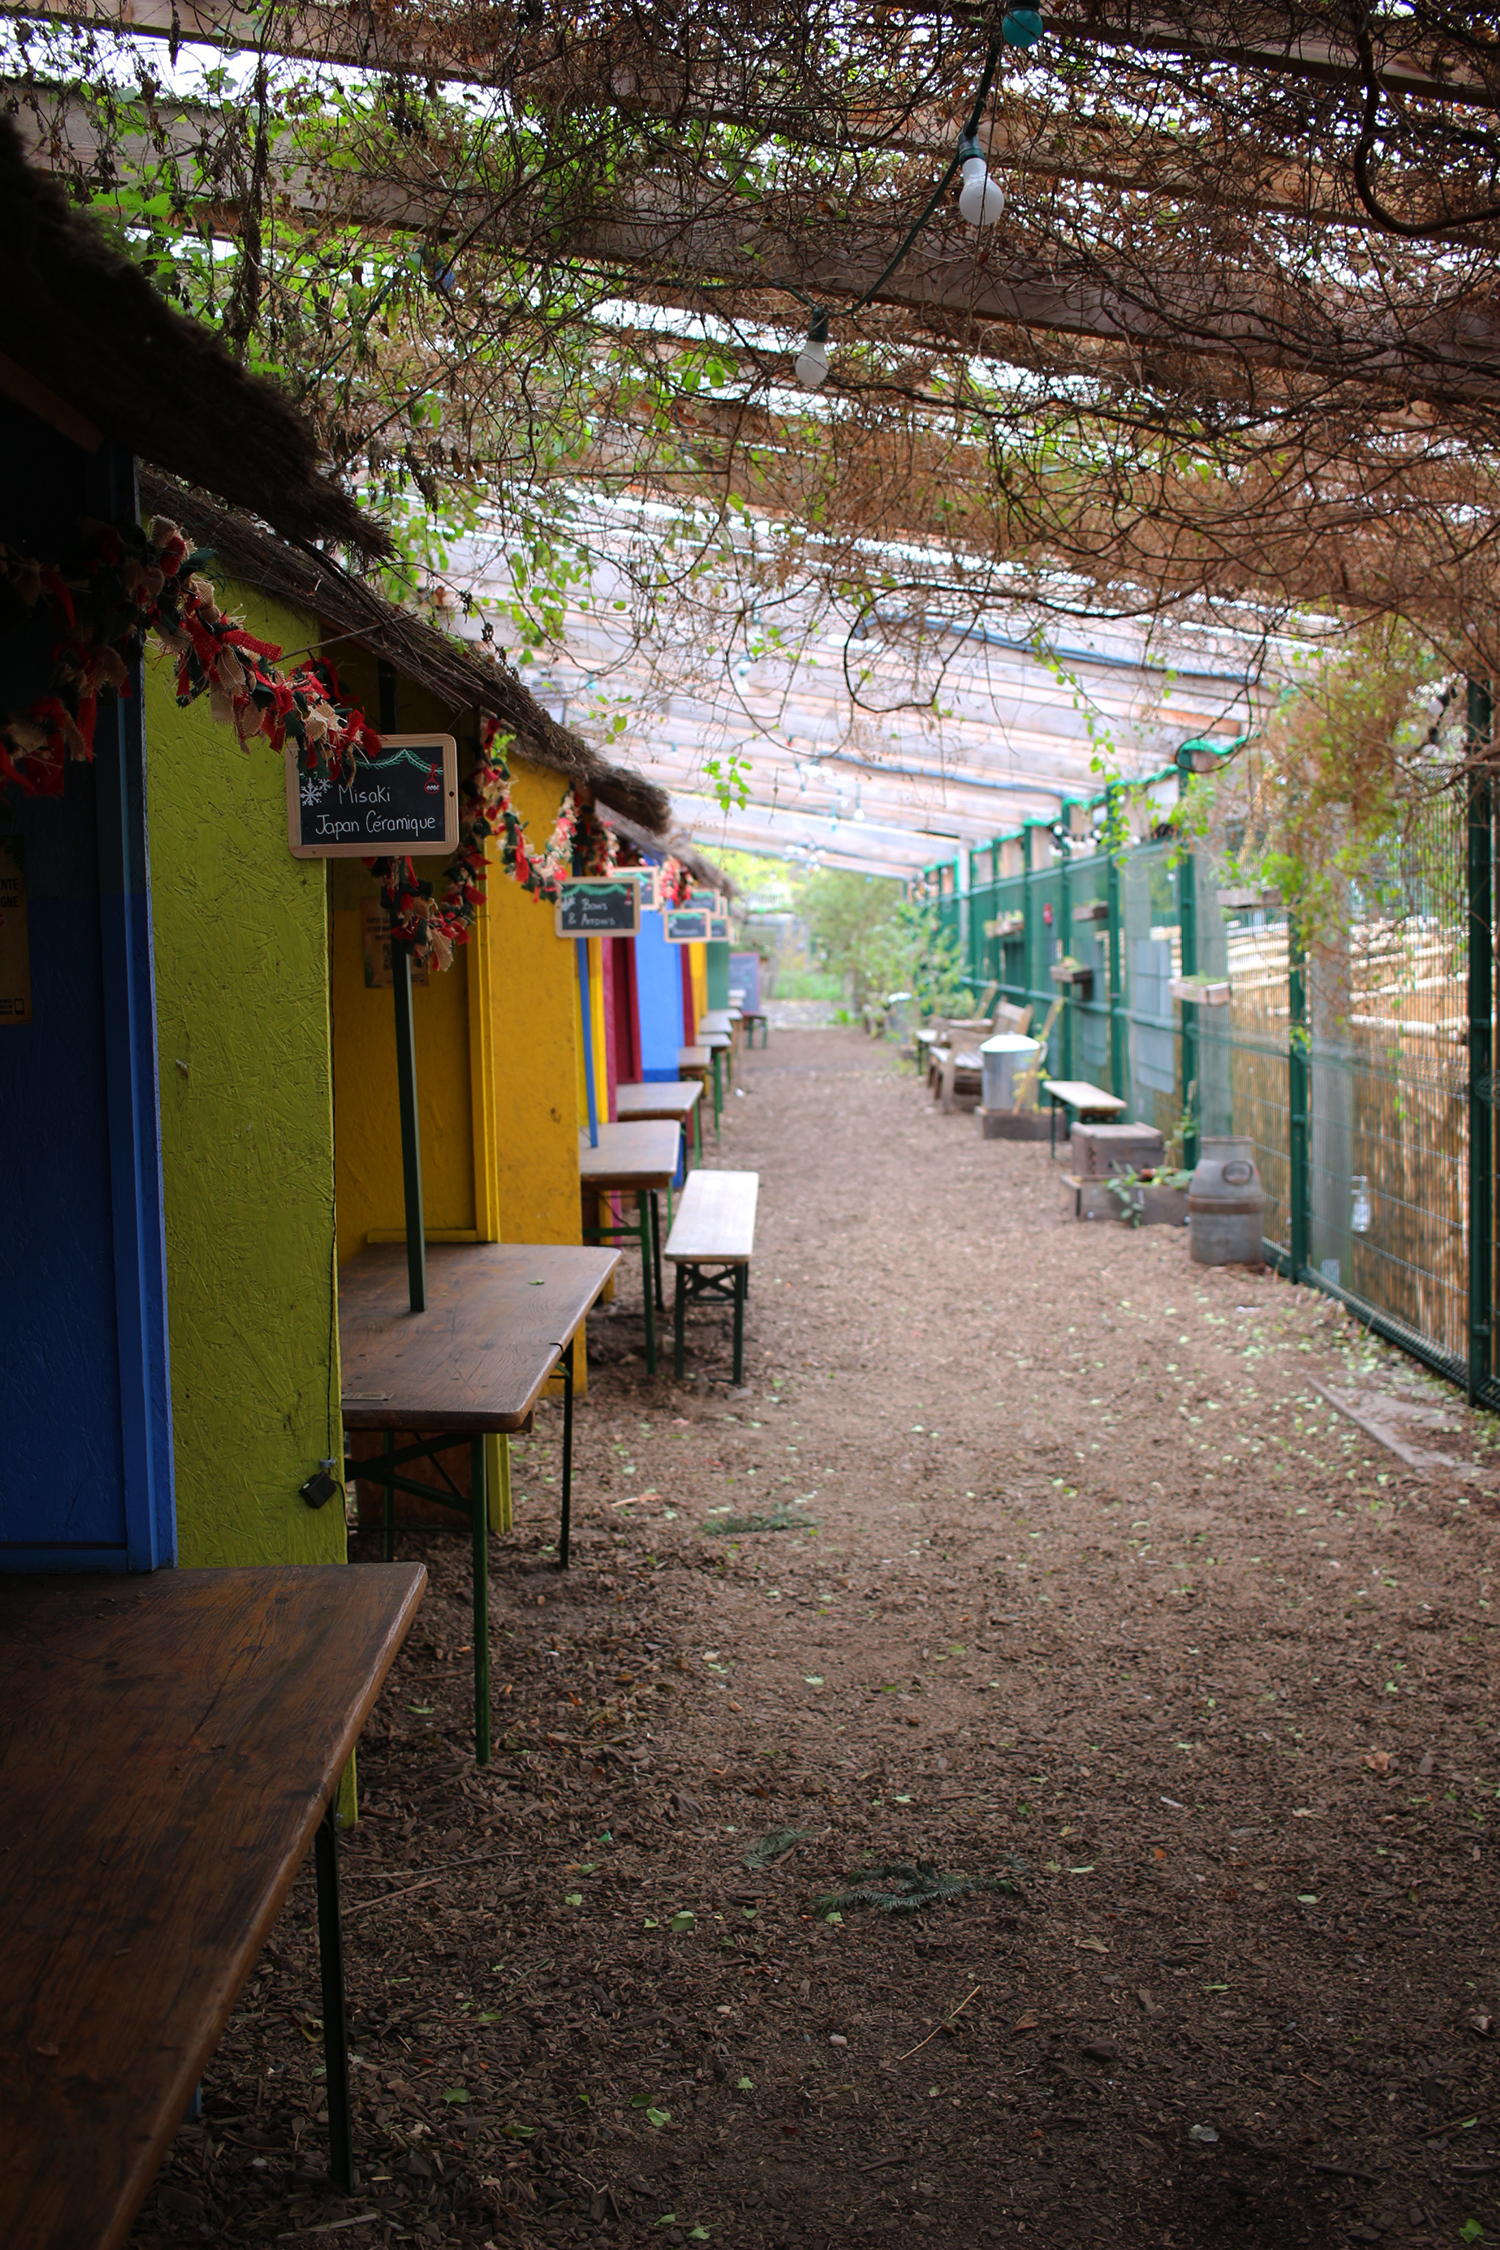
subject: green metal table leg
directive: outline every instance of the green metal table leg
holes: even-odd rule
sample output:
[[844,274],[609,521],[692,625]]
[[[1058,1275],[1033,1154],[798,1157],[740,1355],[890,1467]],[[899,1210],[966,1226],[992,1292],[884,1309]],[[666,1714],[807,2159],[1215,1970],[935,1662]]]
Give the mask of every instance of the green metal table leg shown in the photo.
[[325,2056],[325,2091],[328,2108],[331,2180],[336,2188],[352,2193],[354,2182],[347,2017],[341,1926],[335,1804],[331,1801],[316,1832],[314,1848]]
[[720,1121],[723,1102],[721,1060],[723,1050],[715,1045],[711,1054],[714,1098],[714,1115],[716,1142],[720,1137]]
[[741,1264],[736,1267],[734,1284],[733,1377],[736,1388],[744,1387],[744,1318],[747,1268]]
[[642,1261],[647,1371],[654,1376],[657,1366],[657,1345],[655,1311],[655,1280],[650,1216],[652,1199],[648,1191],[638,1190],[637,1203]]
[[559,1568],[566,1570],[570,1565],[572,1455],[573,1443],[574,1371],[574,1352],[575,1338],[570,1337],[561,1357],[563,1376],[563,1429],[559,1550]]
[[658,1311],[665,1312],[662,1264],[662,1239],[660,1212],[657,1190],[652,1190],[650,1194],[655,1284],[655,1303]]
[[695,1162],[701,1169],[702,1161],[702,1122],[701,1117],[702,1097],[701,1090],[699,1100],[694,1104],[692,1113],[695,1154]]
[[471,1499],[473,1523],[473,1620],[475,1703],[475,1761],[483,1766],[491,1761],[490,1660],[488,1616],[488,1505],[485,1440],[481,1434],[471,1440]]
[[391,1459],[395,1451],[395,1433],[387,1432],[384,1437],[383,1448],[387,1477],[382,1489],[383,1559],[387,1562],[394,1561],[394,1488],[391,1478],[393,1474]]
[[675,1274],[674,1315],[674,1372],[676,1379],[682,1380],[685,1370],[685,1313],[686,1301],[685,1268],[682,1262],[678,1261]]

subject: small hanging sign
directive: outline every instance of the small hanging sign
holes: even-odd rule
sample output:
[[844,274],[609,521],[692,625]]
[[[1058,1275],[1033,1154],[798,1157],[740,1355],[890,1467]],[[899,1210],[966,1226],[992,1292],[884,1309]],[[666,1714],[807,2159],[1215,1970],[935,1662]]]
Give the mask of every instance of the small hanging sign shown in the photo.
[[705,909],[689,906],[666,910],[664,917],[666,943],[680,945],[706,942],[710,935],[711,916]]
[[27,1024],[32,1021],[24,841],[20,837],[0,836],[0,1024],[11,1025]]
[[709,917],[709,941],[728,943],[730,939],[730,920],[727,913],[711,913]]
[[442,853],[455,848],[460,837],[456,739],[449,735],[385,736],[378,758],[357,755],[354,777],[347,783],[299,767],[295,745],[288,744],[286,760],[288,835],[292,855],[306,859]]
[[573,938],[632,935],[639,933],[641,912],[641,884],[635,871],[623,871],[607,877],[569,878],[562,882],[555,908],[555,927],[558,937]]

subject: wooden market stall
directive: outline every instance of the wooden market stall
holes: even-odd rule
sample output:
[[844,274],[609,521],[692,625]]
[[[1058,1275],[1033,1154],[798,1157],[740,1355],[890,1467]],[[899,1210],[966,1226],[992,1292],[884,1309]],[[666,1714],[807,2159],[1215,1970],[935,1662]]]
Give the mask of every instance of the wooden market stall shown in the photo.
[[[166,303],[23,158],[12,124],[0,120],[0,278],[8,313],[0,391],[0,1142],[9,1183],[3,1266],[12,1340],[0,1378],[0,1631],[7,1724],[0,1745],[0,1788],[20,1846],[0,1863],[0,1907],[9,1937],[0,1976],[0,2033],[11,2068],[0,2133],[8,2245],[123,2240],[301,1861],[315,1847],[331,2168],[338,2185],[353,2186],[353,2151],[334,1807],[360,1729],[422,1597],[421,1566],[374,1571],[180,1568],[175,1457],[187,1459],[223,1401],[172,1361],[174,1193],[187,1177],[166,1149],[158,1087],[157,942],[190,875],[168,833],[154,875],[143,647],[168,646],[197,676],[205,713],[233,717],[243,649],[171,526],[139,522],[137,461],[205,477],[294,536],[336,538],[379,554],[382,537],[318,472],[312,439],[285,403]],[[220,728],[199,746],[205,793],[238,758]],[[241,865],[218,901],[247,925],[263,907]],[[190,931],[197,981],[213,988],[213,916]],[[241,1133],[275,1128],[243,1094],[232,1121]],[[276,1356],[285,1338],[244,1329],[240,1352]],[[283,934],[273,928],[258,967],[274,985]],[[110,1575],[128,1571],[142,1575],[135,1592],[111,1591]]]

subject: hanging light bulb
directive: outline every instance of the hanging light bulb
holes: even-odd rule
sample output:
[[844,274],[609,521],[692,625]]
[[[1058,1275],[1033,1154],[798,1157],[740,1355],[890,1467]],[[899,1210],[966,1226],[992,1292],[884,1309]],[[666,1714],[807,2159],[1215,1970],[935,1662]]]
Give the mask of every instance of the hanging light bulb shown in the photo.
[[828,333],[828,315],[822,307],[814,307],[810,317],[806,340],[796,360],[794,369],[798,383],[806,391],[819,390],[826,379],[829,366]]
[[990,178],[976,137],[966,133],[960,140],[961,175],[962,183],[959,199],[959,211],[963,221],[976,228],[988,227],[999,220],[1006,205],[1003,189]]
[[1024,5],[1010,8],[1002,19],[1001,34],[1006,44],[1016,48],[1027,49],[1039,42],[1043,35],[1044,28],[1040,9]]

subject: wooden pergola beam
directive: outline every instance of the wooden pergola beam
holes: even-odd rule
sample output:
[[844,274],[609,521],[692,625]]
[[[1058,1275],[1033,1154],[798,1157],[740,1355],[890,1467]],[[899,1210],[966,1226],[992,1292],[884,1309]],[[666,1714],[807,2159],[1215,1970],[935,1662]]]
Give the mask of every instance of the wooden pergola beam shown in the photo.
[[[233,0],[54,0],[15,11],[37,20],[254,50],[265,42],[267,51],[373,69],[415,72],[438,79],[484,82],[471,57],[454,58],[431,40],[431,21],[416,10],[306,4],[268,19],[263,8],[237,5]],[[1266,75],[1323,84],[1357,86],[1364,81],[1350,37],[1308,27],[1306,8],[1263,6],[1239,11],[1239,37],[1226,39],[1222,6],[1194,8],[1138,16],[1124,3],[1111,10],[1107,0],[1065,0],[1047,12],[1047,35],[1119,50],[1225,64]],[[1377,15],[1371,20],[1382,86],[1392,94],[1492,107],[1495,88],[1459,53],[1443,48],[1435,32],[1425,52],[1415,41],[1409,20]],[[975,21],[975,13],[937,2],[930,7],[914,6],[911,12]],[[997,31],[1003,6],[984,11]]]

